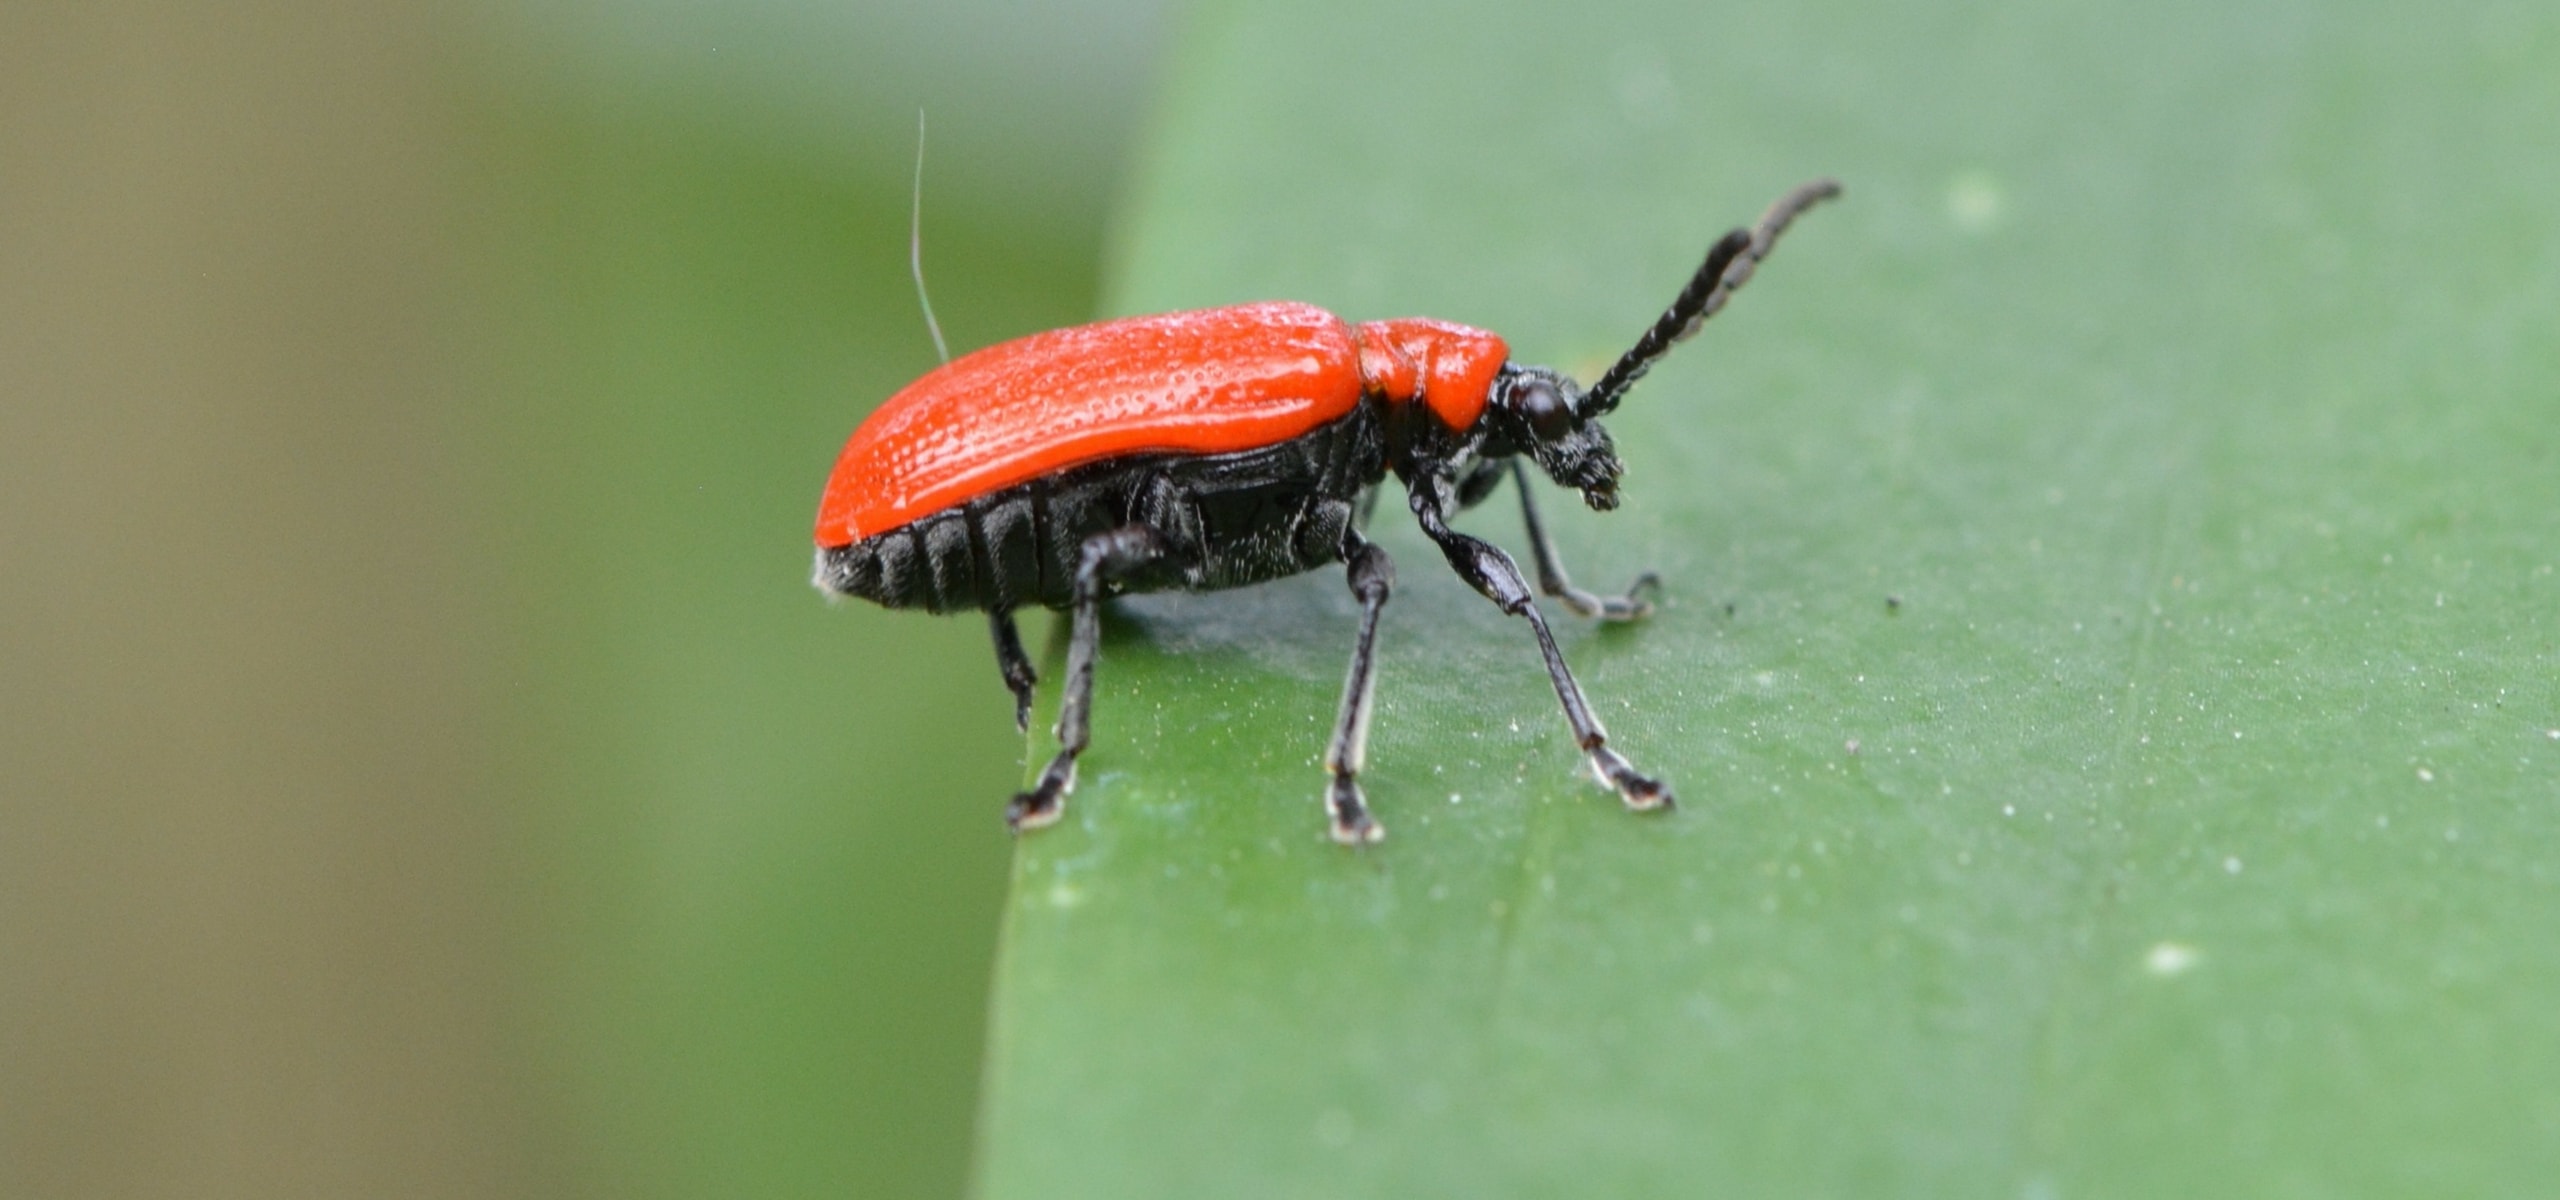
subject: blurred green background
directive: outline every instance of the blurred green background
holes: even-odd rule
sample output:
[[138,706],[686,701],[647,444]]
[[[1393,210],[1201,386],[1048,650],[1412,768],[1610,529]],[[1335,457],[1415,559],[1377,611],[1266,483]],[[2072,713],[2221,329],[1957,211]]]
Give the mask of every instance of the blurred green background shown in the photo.
[[10,577],[0,615],[0,1196],[926,1196],[962,1187],[1007,842],[997,819],[1022,751],[977,625],[823,605],[807,585],[809,516],[837,446],[866,409],[934,361],[907,275],[908,194],[918,108],[932,118],[924,228],[939,315],[961,349],[1091,315],[1108,202],[1142,108],[1166,17],[1159,2],[322,4],[13,4],[0,11],[0,529]]

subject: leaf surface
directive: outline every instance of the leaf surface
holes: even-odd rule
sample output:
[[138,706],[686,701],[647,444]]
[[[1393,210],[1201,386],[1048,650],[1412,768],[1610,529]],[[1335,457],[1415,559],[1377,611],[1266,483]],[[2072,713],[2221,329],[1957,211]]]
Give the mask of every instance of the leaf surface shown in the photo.
[[[1567,655],[1623,751],[1680,790],[1678,813],[1635,817],[1583,779],[1529,634],[1451,577],[1390,496],[1376,534],[1398,561],[1366,788],[1391,837],[1365,853],[1323,839],[1320,763],[1355,614],[1339,575],[1121,605],[1104,645],[1092,748],[1064,825],[1020,843],[999,968],[976,1180],[983,1196],[2529,1194],[2560,1169],[2560,855],[2560,519],[2560,155],[2560,16],[2527,4],[1976,5],[1905,10],[1821,2],[1784,6],[1233,4],[1194,21],[1121,227],[1112,312],[1305,298],[1357,319],[1424,313],[1502,330],[1518,357],[1593,375],[1662,308],[1710,240],[1804,177],[1837,174],[1849,195],[1804,219],[1746,292],[1642,384],[1610,424],[1628,464],[1624,508],[1604,516],[1543,495],[1578,580],[1600,588],[1658,569],[1670,597],[1641,627],[1596,629],[1550,606]],[[1465,524],[1527,555],[1507,490]]]

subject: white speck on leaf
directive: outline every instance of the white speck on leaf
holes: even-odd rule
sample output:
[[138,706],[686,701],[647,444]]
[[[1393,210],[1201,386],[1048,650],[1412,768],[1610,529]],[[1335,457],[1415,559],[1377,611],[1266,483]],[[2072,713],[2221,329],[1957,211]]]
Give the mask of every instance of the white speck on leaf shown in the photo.
[[2200,956],[2195,947],[2173,941],[2163,941],[2153,945],[2146,954],[2144,964],[2147,971],[2156,976],[2171,977],[2182,974],[2194,967]]
[[2005,189],[1998,178],[1985,171],[1973,170],[1958,174],[1948,184],[1945,195],[1946,216],[1957,229],[1967,234],[1980,235],[1995,231],[2003,222],[2006,214],[2007,200]]

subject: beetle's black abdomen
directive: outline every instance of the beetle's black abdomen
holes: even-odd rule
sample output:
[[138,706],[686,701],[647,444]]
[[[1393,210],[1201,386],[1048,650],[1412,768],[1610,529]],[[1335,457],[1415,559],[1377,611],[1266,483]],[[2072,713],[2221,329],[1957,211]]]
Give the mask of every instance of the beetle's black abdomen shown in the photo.
[[845,546],[819,550],[815,583],[830,594],[859,597],[893,608],[921,608],[933,612],[1071,606],[1077,560],[1088,537],[1138,523],[1156,530],[1174,551],[1162,574],[1114,579],[1115,591],[1144,591],[1176,586],[1197,590],[1236,587],[1290,575],[1338,561],[1351,499],[1383,475],[1384,444],[1374,406],[1364,404],[1353,415],[1277,445],[1219,456],[1151,456],[1093,464],[1005,489]]
[[1044,484],[1011,489],[845,546],[819,551],[816,584],[828,592],[862,598],[893,608],[922,608],[935,613],[980,609],[1003,610],[1029,605],[1064,606],[1069,600],[1075,549],[1085,534],[1074,531],[1096,521],[1090,513],[1097,498],[1078,488],[1062,499]]

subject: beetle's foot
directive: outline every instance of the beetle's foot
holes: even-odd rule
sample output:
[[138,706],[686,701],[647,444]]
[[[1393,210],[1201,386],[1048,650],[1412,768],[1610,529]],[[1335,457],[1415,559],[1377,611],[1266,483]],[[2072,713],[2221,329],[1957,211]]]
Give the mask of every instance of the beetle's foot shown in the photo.
[[1657,572],[1647,571],[1640,574],[1630,585],[1622,599],[1627,611],[1626,620],[1640,619],[1651,614],[1663,590],[1661,578]]
[[1352,846],[1372,845],[1384,838],[1385,830],[1370,815],[1362,795],[1354,779],[1347,775],[1337,775],[1329,787],[1326,800],[1330,821],[1330,836],[1336,843]]
[[1055,824],[1063,815],[1064,799],[1074,781],[1074,760],[1061,754],[1044,772],[1032,790],[1016,794],[1007,805],[1005,819],[1008,829],[1016,835]]
[[1676,808],[1676,798],[1666,784],[1635,770],[1625,758],[1603,744],[1590,752],[1590,763],[1596,777],[1619,793],[1629,810],[1643,812]]
[[1557,597],[1579,616],[1609,622],[1632,622],[1650,616],[1655,608],[1654,597],[1660,596],[1661,578],[1654,572],[1645,572],[1638,577],[1623,594],[1606,596],[1569,588]]
[[1020,665],[1018,671],[1009,665],[1004,671],[1004,681],[1015,701],[1015,716],[1018,733],[1027,733],[1035,695],[1037,676],[1027,662]]
[[1605,597],[1598,617],[1604,621],[1617,622],[1629,622],[1643,619],[1651,615],[1655,609],[1655,601],[1661,593],[1661,580],[1658,574],[1648,571],[1639,575],[1622,595]]
[[1063,814],[1063,798],[1035,790],[1016,794],[1007,805],[1005,820],[1009,831],[1018,835],[1028,831],[1044,828],[1057,822]]

